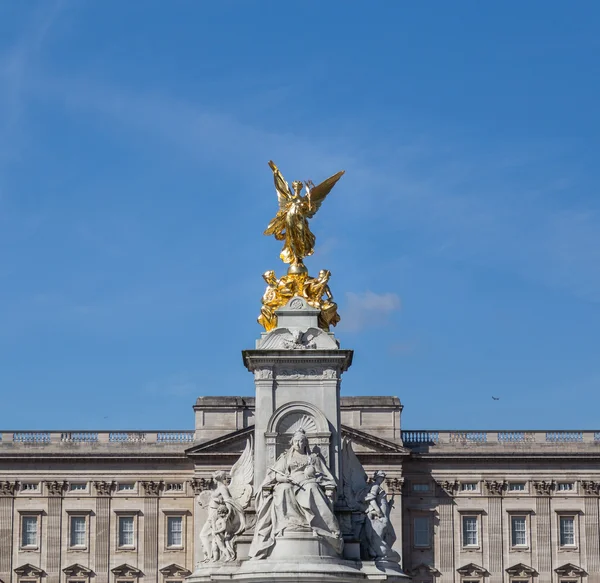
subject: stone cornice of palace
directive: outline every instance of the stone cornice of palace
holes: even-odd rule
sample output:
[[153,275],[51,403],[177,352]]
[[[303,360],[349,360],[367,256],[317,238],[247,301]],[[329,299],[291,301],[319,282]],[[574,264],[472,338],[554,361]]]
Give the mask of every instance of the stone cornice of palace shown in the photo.
[[529,451],[519,448],[510,449],[506,448],[502,451],[491,448],[483,451],[474,445],[472,451],[454,450],[422,452],[412,450],[411,457],[416,460],[429,461],[463,461],[471,463],[475,461],[483,461],[487,463],[504,463],[509,460],[514,463],[530,461],[555,461],[575,458],[579,461],[588,460],[592,462],[600,462],[600,450],[592,449],[585,451],[574,451],[568,447],[562,451],[555,449],[551,451]]
[[283,366],[297,366],[301,364],[311,365],[326,366],[336,364],[341,367],[342,372],[346,371],[352,363],[353,355],[353,350],[325,350],[309,349],[307,350],[246,350],[242,351],[243,363],[248,369],[253,371],[262,367],[277,368]]
[[158,463],[165,462],[171,464],[176,463],[185,466],[188,459],[183,448],[178,452],[168,452],[152,451],[155,445],[142,445],[126,450],[114,451],[114,445],[103,448],[93,448],[82,447],[75,452],[61,451],[62,447],[16,448],[9,451],[0,450],[0,465],[6,461],[27,463],[41,459],[53,462],[93,461],[100,463],[110,463],[126,461],[130,463]]

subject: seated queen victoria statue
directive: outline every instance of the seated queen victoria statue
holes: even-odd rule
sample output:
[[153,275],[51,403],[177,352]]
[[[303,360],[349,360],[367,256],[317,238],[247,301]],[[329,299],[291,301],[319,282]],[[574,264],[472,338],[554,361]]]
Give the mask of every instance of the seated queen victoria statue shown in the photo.
[[290,448],[279,457],[273,467],[267,470],[267,474],[256,500],[257,516],[254,536],[249,553],[250,558],[259,559],[268,557],[278,538],[294,532],[310,533],[328,543],[336,553],[342,553],[343,543],[338,522],[332,510],[332,503],[328,494],[335,492],[336,482],[320,455],[316,453],[311,453],[305,432],[301,428],[293,435]]

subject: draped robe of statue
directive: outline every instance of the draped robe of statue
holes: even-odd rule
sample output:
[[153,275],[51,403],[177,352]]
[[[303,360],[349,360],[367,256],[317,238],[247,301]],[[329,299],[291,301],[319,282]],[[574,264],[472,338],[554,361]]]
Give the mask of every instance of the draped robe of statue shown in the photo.
[[275,537],[291,531],[310,531],[328,542],[336,552],[341,553],[343,545],[339,524],[331,508],[331,504],[325,492],[325,488],[335,489],[337,483],[322,459],[317,453],[310,453],[306,437],[295,435],[291,447],[279,457],[273,468],[277,471],[269,471],[256,500],[257,518],[254,537],[249,552],[250,558],[266,558],[275,543]]

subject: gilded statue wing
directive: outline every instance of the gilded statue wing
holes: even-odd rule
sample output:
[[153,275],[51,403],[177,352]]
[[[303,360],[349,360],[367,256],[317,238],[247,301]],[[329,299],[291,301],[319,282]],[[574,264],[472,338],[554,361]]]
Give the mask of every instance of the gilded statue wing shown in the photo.
[[267,228],[264,232],[264,235],[275,235],[276,239],[281,240],[284,238],[282,230],[285,228],[285,218],[291,198],[293,195],[286,180],[284,178],[278,168],[273,161],[269,161],[269,165],[273,172],[275,186],[279,204],[279,210],[274,218],[270,222]]
[[355,510],[360,509],[361,504],[368,489],[368,479],[364,469],[353,450],[351,441],[345,437],[342,444],[343,492],[349,507]]
[[233,466],[230,472],[230,479],[229,490],[234,500],[238,503],[241,508],[246,508],[250,502],[253,492],[252,484],[254,475],[254,470],[253,447],[252,438],[249,438],[243,453]]
[[308,211],[306,214],[307,218],[312,218],[320,207],[323,201],[337,182],[345,172],[342,170],[322,182],[318,185],[311,188],[307,187],[309,194],[306,198],[310,203]]

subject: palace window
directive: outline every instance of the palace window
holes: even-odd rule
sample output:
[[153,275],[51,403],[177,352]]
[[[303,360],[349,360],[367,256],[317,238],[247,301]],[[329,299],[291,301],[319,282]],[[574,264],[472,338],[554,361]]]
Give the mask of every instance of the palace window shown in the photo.
[[476,486],[478,486],[477,482],[462,482],[461,485],[461,491],[467,491],[472,492],[477,491],[478,487]]
[[23,515],[21,518],[21,548],[38,548],[38,515]]
[[134,516],[119,516],[118,521],[118,546],[121,548],[133,548],[135,544],[134,529]]
[[527,546],[527,516],[511,516],[511,545],[514,547],[520,547]]
[[414,492],[427,492],[431,489],[428,483],[413,483],[412,488]]
[[182,482],[167,482],[166,485],[165,489],[166,491],[177,492],[181,492],[184,490]]
[[431,546],[431,521],[429,516],[416,516],[413,520],[413,546],[417,548],[427,548]]
[[133,482],[127,482],[123,483],[118,483],[118,485],[117,489],[119,492],[128,491],[134,491],[135,487],[135,483]]
[[525,491],[526,487],[524,486],[526,486],[524,482],[510,482],[508,487],[509,491],[514,492],[520,492]]
[[463,547],[475,547],[479,545],[478,536],[478,516],[463,516],[462,519]]
[[72,491],[85,491],[88,485],[84,482],[79,482],[77,483],[70,483],[69,486],[69,490]]
[[559,541],[561,547],[573,547],[576,545],[575,532],[575,516],[559,516]]
[[570,492],[574,491],[575,487],[574,483],[572,482],[558,482],[557,487],[558,491],[565,492]]
[[87,546],[87,520],[85,516],[70,516],[70,547],[81,548]]
[[27,491],[29,492],[34,491],[38,491],[39,487],[39,483],[35,482],[23,482],[21,485],[21,491]]
[[172,548],[181,548],[183,545],[183,516],[167,516],[167,547]]

